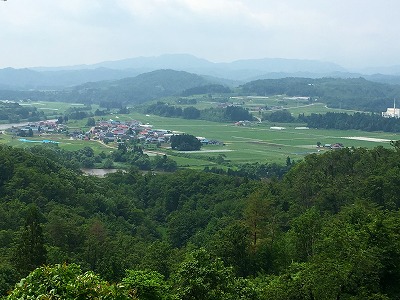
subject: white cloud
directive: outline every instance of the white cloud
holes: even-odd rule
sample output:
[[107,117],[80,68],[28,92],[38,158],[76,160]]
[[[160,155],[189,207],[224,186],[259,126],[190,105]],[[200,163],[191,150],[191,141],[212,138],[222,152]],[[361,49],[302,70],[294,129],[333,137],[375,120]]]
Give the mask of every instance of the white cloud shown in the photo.
[[2,42],[0,54],[3,58],[0,67],[10,66],[57,65],[85,63],[136,56],[158,55],[163,53],[186,52],[216,61],[226,61],[243,58],[262,57],[278,57],[320,59],[331,60],[345,64],[398,64],[400,17],[400,2],[393,0],[378,1],[340,0],[334,1],[316,0],[145,0],[14,0],[0,3],[0,38]]

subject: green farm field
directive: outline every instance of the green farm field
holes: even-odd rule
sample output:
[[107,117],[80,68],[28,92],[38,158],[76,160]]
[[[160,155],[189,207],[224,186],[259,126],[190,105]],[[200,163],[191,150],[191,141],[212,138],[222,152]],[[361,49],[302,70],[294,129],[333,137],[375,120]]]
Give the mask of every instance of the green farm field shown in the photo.
[[[23,106],[33,106],[40,110],[45,111],[43,112],[47,115],[58,115],[62,114],[68,109],[72,107],[76,107],[77,108],[85,106],[83,105],[85,104],[73,103],[54,102],[44,101],[31,101],[33,102],[30,102],[18,103]],[[94,104],[94,109],[98,108],[98,106]]]
[[[198,152],[190,152],[195,157],[204,156],[205,158],[209,156],[217,156],[224,153],[225,159],[236,163],[255,162],[268,162],[285,163],[287,156],[295,160],[299,160],[309,153],[320,153],[327,150],[316,148],[317,143],[326,144],[342,143],[346,147],[358,147],[373,148],[377,146],[390,147],[390,141],[400,139],[400,134],[376,132],[367,132],[352,130],[347,131],[315,129],[295,129],[294,124],[285,124],[255,123],[251,126],[237,126],[232,123],[220,123],[198,120],[189,120],[174,118],[168,118],[151,115],[146,115],[135,113],[125,116],[119,116],[120,119],[135,119],[153,125],[153,128],[160,129],[165,129],[204,137],[210,140],[217,140],[223,142],[225,146],[216,146],[210,145],[202,147],[202,150]],[[283,130],[269,129],[273,126],[281,126],[287,128]]]
[[[205,137],[209,140],[217,140],[224,143],[224,146],[207,145],[202,147],[202,151],[179,154],[170,150],[166,144],[155,152],[164,152],[174,157],[179,166],[199,168],[216,165],[215,158],[221,156],[226,160],[236,163],[252,163],[256,162],[285,164],[287,156],[296,161],[303,159],[305,155],[312,153],[322,153],[329,150],[325,148],[317,148],[317,143],[326,144],[340,143],[347,147],[358,147],[373,148],[377,146],[390,147],[390,140],[400,140],[400,134],[376,132],[367,132],[351,130],[347,131],[316,129],[296,129],[296,126],[302,126],[302,124],[273,124],[266,122],[253,124],[249,126],[237,126],[232,123],[221,123],[199,120],[189,120],[177,118],[169,118],[138,113],[131,113],[127,115],[114,114],[101,117],[105,119],[126,120],[136,120],[153,125],[153,128],[169,130]],[[108,152],[113,150],[112,145],[107,146],[96,141],[71,140],[62,134],[50,136],[33,137],[37,140],[47,139],[59,142],[59,147],[68,150],[76,150],[87,146],[92,147],[97,154],[102,151]],[[316,103],[312,105],[301,105],[290,108],[286,105],[293,114],[306,113],[323,113],[327,111],[342,111],[328,109],[322,103]],[[0,137],[0,143],[22,147],[29,147],[37,143],[25,143],[3,133]],[[41,102],[39,106],[58,112],[62,112],[69,108],[71,104],[51,102],[47,103]],[[85,130],[87,119],[77,121],[69,120],[68,125],[71,129],[75,128]],[[254,99],[254,102],[274,101],[279,102],[279,98],[269,99]],[[283,131],[270,128],[274,126],[286,127]]]
[[[190,100],[192,98],[197,100],[197,104],[191,104],[181,105],[177,104],[177,98],[175,97],[164,98],[158,101],[165,102],[178,107],[184,108],[189,106],[193,106],[200,110],[212,107],[216,107],[223,103],[228,103],[241,106],[248,109],[256,116],[260,109],[268,107],[270,110],[263,110],[266,113],[284,109],[289,110],[294,115],[302,114],[309,115],[312,113],[319,113],[323,114],[329,112],[340,112],[353,113],[356,111],[327,107],[325,103],[317,102],[310,103],[309,101],[300,97],[288,97],[281,95],[267,97],[247,96],[227,97],[217,98],[219,97],[210,98],[204,95],[203,96],[193,97],[182,97]],[[155,103],[159,100],[150,102],[151,103]]]

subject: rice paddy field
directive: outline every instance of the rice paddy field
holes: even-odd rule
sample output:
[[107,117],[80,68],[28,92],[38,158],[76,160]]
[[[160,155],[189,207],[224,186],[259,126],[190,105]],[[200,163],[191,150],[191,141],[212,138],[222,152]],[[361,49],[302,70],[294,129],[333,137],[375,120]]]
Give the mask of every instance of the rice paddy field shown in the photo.
[[[200,168],[215,165],[213,158],[220,156],[234,163],[252,163],[256,162],[285,164],[287,156],[296,161],[303,159],[308,153],[323,153],[327,151],[334,151],[323,147],[318,148],[317,143],[322,145],[340,143],[347,147],[358,147],[373,148],[379,146],[390,147],[390,141],[400,140],[400,134],[377,132],[367,132],[352,130],[345,131],[318,129],[304,129],[304,124],[273,124],[266,122],[259,123],[254,122],[246,126],[238,126],[232,123],[221,123],[198,120],[188,120],[177,118],[169,118],[138,113],[131,113],[127,115],[112,115],[104,116],[105,119],[126,120],[138,120],[145,124],[150,124],[155,129],[161,129],[190,134],[210,140],[221,141],[223,145],[204,145],[201,151],[186,153],[177,153],[168,148],[168,143],[150,154],[155,155],[163,152],[173,156],[180,166]],[[59,147],[68,150],[75,150],[88,146],[93,148],[96,153],[103,151],[108,152],[113,151],[112,147],[102,144],[97,141],[71,140],[68,136],[55,134],[50,136],[32,138],[39,141],[44,139],[56,142]],[[293,114],[304,113],[308,114],[313,112],[322,113],[332,110],[319,103],[308,105],[300,101],[289,99],[284,104]],[[33,146],[33,143],[21,142],[18,138],[9,136],[5,134],[0,134],[0,143],[14,146],[25,147]],[[282,98],[266,99],[261,98],[245,99],[248,107],[264,105],[268,101],[268,106],[272,103],[282,104]],[[47,103],[33,104],[47,109],[52,112],[56,111],[60,113],[66,110],[71,104],[51,102]],[[68,126],[85,130],[87,119],[79,121],[69,121]],[[241,99],[232,99],[236,101]]]
[[[189,155],[193,157],[208,156],[216,156],[223,154],[227,159],[237,163],[254,162],[268,162],[285,163],[288,156],[293,160],[300,160],[306,155],[312,153],[322,153],[325,151],[331,151],[324,148],[317,148],[317,143],[326,144],[331,144],[340,143],[347,147],[358,147],[373,148],[377,146],[390,147],[390,141],[400,139],[400,134],[376,132],[367,132],[352,130],[345,131],[335,130],[313,129],[296,129],[299,124],[282,124],[254,123],[249,126],[237,126],[232,123],[219,123],[197,120],[188,120],[173,118],[166,118],[152,115],[130,114],[128,117],[153,125],[153,128],[171,130],[204,137],[210,140],[217,140],[223,142],[225,146],[219,146],[209,145],[202,147],[202,150],[198,152],[193,152]],[[270,127],[285,127],[281,130],[273,129]]]
[[[79,103],[66,103],[60,102],[38,101],[33,101],[31,102],[26,102],[18,103],[22,106],[32,106],[36,107],[39,111],[43,111],[45,115],[46,115],[48,119],[56,118],[61,115],[65,113],[67,109],[72,108],[70,107],[79,109],[79,107],[83,107],[86,105]],[[93,111],[100,107],[97,105],[91,105]]]

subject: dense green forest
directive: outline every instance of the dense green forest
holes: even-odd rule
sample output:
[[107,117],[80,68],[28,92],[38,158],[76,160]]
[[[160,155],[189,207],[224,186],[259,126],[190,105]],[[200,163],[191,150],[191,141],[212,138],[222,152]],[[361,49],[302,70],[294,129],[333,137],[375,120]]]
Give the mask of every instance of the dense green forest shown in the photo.
[[[26,299],[43,295],[56,299],[211,299],[400,299],[400,227],[400,142],[394,142],[391,149],[380,147],[371,150],[350,148],[307,156],[304,161],[296,163],[282,179],[256,180],[191,170],[160,174],[142,174],[133,168],[126,173],[120,172],[101,178],[81,175],[55,153],[51,156],[46,148],[21,149],[2,146],[0,153],[0,292],[9,299]],[[13,285],[25,276],[21,284]]]
[[356,109],[365,111],[378,112],[386,111],[386,108],[393,106],[393,99],[398,97],[400,93],[400,86],[378,83],[369,81],[363,78],[351,78],[347,79],[335,78],[321,78],[317,79],[305,78],[285,78],[283,79],[269,79],[252,81],[241,86],[242,93],[246,95],[251,94],[262,96],[279,95],[298,96],[309,97],[313,101],[317,100],[326,104],[330,107],[337,108]]

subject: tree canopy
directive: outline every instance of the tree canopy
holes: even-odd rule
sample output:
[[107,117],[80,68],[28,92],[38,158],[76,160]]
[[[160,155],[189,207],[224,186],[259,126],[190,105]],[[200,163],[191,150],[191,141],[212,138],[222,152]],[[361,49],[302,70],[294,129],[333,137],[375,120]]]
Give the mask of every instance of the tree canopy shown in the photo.
[[378,147],[374,149],[351,148],[310,155],[296,164],[280,179],[261,180],[189,170],[158,174],[152,172],[141,174],[136,169],[110,174],[103,178],[84,176],[54,152],[49,155],[37,148],[25,149],[0,146],[0,292],[7,299],[27,299],[41,295],[63,299],[83,297],[97,299],[207,299],[341,299],[397,299],[400,294],[400,244],[400,199],[400,160],[398,143],[393,141],[392,148]]
[[175,135],[171,136],[170,140],[171,142],[171,148],[176,150],[183,151],[191,151],[200,150],[201,146],[201,143],[195,136],[187,134],[178,134],[180,135]]

